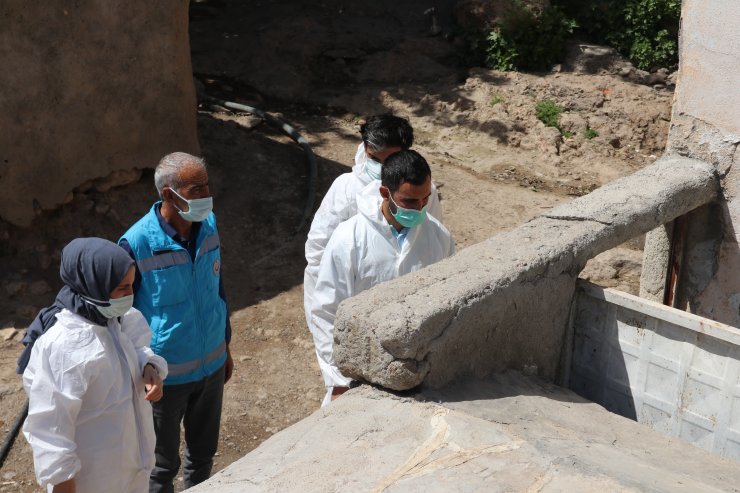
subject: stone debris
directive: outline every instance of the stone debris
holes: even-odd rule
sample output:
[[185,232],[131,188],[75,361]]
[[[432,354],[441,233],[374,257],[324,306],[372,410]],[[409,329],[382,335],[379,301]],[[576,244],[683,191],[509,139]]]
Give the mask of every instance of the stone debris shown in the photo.
[[18,334],[20,334],[20,330],[13,327],[9,327],[0,329],[0,338],[4,341],[9,341],[15,339]]

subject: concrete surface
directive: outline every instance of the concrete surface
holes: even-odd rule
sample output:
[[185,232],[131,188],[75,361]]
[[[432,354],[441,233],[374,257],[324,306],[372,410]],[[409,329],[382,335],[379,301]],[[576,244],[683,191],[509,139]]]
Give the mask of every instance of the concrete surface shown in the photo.
[[0,218],[22,226],[29,226],[36,210],[53,208],[71,198],[70,190],[89,180],[107,176],[116,171],[153,167],[164,154],[173,151],[198,152],[195,115],[195,94],[192,78],[188,34],[188,2],[169,0],[139,4],[117,0],[95,0],[84,2],[29,2],[22,0],[8,0],[0,3],[0,61],[4,68],[0,74],[0,187],[5,192],[0,204]]
[[709,123],[726,134],[740,135],[740,102],[726,96],[737,93],[737,80],[736,76],[740,62],[737,51],[740,46],[740,3],[721,0],[683,0],[680,40],[680,69],[675,100],[673,108],[674,115],[688,115],[695,119]]
[[458,492],[551,492],[574,491],[634,492],[697,492],[740,491],[740,468],[732,462],[663,435],[607,411],[569,391],[511,371],[482,381],[471,381],[441,390],[401,397],[365,386],[350,391],[326,408],[280,432],[206,482],[191,489],[192,493],[281,492]]
[[510,232],[496,236],[461,251],[452,258],[364,292],[340,304],[335,325],[335,358],[344,375],[397,390],[409,389],[421,384],[435,389],[461,377],[480,377],[509,368],[520,369],[553,380],[558,377],[564,335],[577,276],[588,259],[714,199],[718,189],[718,180],[712,167],[697,161],[676,157],[665,158],[635,174],[613,182],[587,195],[559,207]]
[[671,246],[671,240],[673,232],[673,222],[659,226],[646,234],[642,266],[640,278],[639,296],[656,302],[663,303],[664,299],[668,272],[667,267],[669,263]]
[[[682,270],[676,290],[677,305],[699,315],[735,326],[740,326],[740,279],[736,274],[740,266],[740,252],[737,247],[738,237],[734,225],[740,218],[740,171],[736,168],[740,161],[740,101],[728,95],[737,93],[737,74],[740,70],[740,3],[717,0],[684,0],[682,6],[682,23],[680,37],[680,65],[667,148],[667,152],[702,160],[715,166],[722,179],[722,200],[713,208],[695,212],[687,218],[687,231],[683,246]],[[657,231],[646,238],[644,266],[648,267],[641,278],[641,294],[657,293],[658,286],[664,285],[668,264],[666,252],[671,249],[669,239]]]
[[619,415],[635,420],[655,430],[730,459],[740,461],[740,360],[740,330],[663,304],[579,280],[577,294],[573,304],[572,330],[568,333],[574,342],[568,346],[573,348],[567,388]]

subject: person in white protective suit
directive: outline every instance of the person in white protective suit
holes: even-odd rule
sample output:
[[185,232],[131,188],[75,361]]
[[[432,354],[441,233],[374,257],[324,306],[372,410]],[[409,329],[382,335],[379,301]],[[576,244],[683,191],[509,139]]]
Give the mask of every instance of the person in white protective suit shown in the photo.
[[19,361],[19,370],[23,370],[23,384],[29,398],[29,409],[23,432],[32,449],[37,482],[49,492],[105,492],[138,493],[148,491],[149,476],[154,464],[155,435],[150,401],[161,399],[168,364],[148,347],[152,332],[142,314],[133,307],[134,262],[124,250],[112,242],[98,238],[81,238],[72,241],[62,252],[60,275],[65,284],[52,306],[42,310],[29,328],[25,340],[27,348]]
[[[322,256],[325,248],[332,234],[339,224],[353,217],[357,212],[357,196],[364,188],[373,183],[372,189],[379,199],[378,191],[380,184],[382,165],[391,154],[408,149],[413,145],[413,129],[406,119],[389,114],[369,116],[360,128],[362,140],[357,149],[354,166],[352,172],[343,174],[336,178],[327,192],[314,216],[305,246],[305,255],[307,263],[304,273],[304,307],[307,323],[311,332],[315,333],[318,329],[311,324],[310,307]],[[426,211],[441,222],[442,218],[442,210],[436,186],[432,182],[432,188]],[[325,378],[332,371],[324,365],[321,357],[319,357],[321,371]]]
[[327,245],[320,263],[315,290],[310,303],[310,324],[319,361],[327,389],[322,405],[326,405],[347,390],[351,380],[342,375],[335,363],[333,355],[333,328],[337,308],[340,302],[380,283],[420,269],[454,254],[454,242],[448,230],[435,218],[426,212],[432,189],[430,168],[422,156],[411,150],[403,150],[389,156],[382,168],[382,181],[369,184],[357,196],[358,213],[337,227]]

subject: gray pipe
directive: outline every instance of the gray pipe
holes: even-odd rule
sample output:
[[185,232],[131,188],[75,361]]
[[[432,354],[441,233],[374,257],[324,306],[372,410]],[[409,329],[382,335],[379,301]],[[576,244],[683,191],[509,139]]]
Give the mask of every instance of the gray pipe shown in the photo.
[[316,158],[308,143],[295,128],[286,122],[266,112],[254,107],[233,102],[221,100],[213,97],[205,96],[205,100],[216,104],[223,107],[253,114],[263,119],[271,126],[281,131],[292,139],[303,148],[306,155],[306,162],[309,174],[308,188],[306,200],[301,220],[294,233],[300,232],[312,214],[315,199],[317,175],[317,165]]

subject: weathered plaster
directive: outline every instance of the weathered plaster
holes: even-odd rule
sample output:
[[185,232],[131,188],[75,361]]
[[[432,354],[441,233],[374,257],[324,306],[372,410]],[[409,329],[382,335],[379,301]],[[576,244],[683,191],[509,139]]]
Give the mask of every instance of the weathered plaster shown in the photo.
[[[740,101],[737,97],[740,68],[740,3],[720,0],[684,0],[682,8],[682,23],[680,39],[680,67],[666,152],[702,160],[714,166],[722,179],[722,194],[718,205],[703,213],[697,212],[688,217],[687,232],[683,247],[685,254],[677,289],[680,304],[694,313],[731,325],[740,326],[740,313],[731,300],[740,298],[740,277],[736,275],[740,266],[740,256],[734,224],[740,219]],[[647,235],[644,265],[648,267],[641,276],[641,294],[651,294],[665,280],[667,273],[666,239],[659,233]]]
[[195,98],[188,39],[188,2],[169,0],[136,4],[119,0],[93,0],[85,2],[30,2],[23,0],[0,1],[0,59],[3,68],[0,73],[0,184],[4,196],[0,203],[0,218],[28,227],[36,210],[51,209],[64,202],[72,189],[89,180],[106,176],[118,170],[153,167],[164,154],[174,151],[198,152]]

